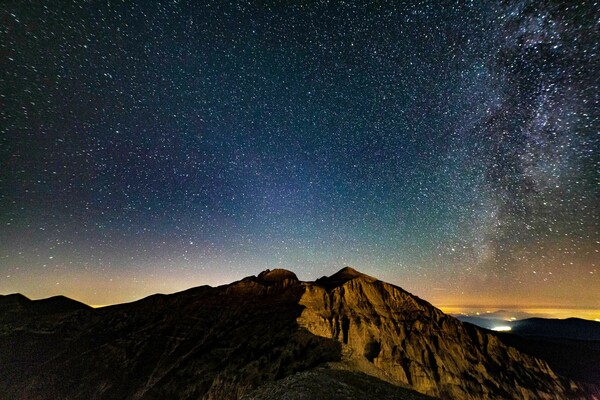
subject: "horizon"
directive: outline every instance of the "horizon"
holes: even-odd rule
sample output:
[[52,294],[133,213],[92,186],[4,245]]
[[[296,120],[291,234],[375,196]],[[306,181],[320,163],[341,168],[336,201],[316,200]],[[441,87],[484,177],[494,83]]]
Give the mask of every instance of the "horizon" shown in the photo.
[[[482,318],[503,319],[510,322],[531,318],[562,319],[577,318],[593,321],[600,322],[600,308],[580,308],[557,305],[532,305],[525,307],[515,304],[466,304],[462,305],[452,304],[438,304],[430,302],[427,298],[407,290],[410,293],[428,302],[446,314],[454,316],[476,316]],[[136,302],[145,298],[156,294],[173,295],[196,287],[205,286],[215,287],[228,285],[250,276],[256,276],[263,271],[259,271],[255,274],[246,276],[227,282],[212,284],[202,284],[180,288],[170,292],[150,292],[136,296],[121,299],[111,303],[97,304],[83,300],[76,295],[72,296],[58,291],[48,295],[36,296],[21,292],[0,293],[5,296],[16,294],[20,294],[31,300],[42,300],[58,296],[63,296],[87,305],[93,308],[99,308]],[[496,314],[500,312],[517,315],[517,318],[507,316],[500,318]],[[308,280],[299,279],[304,282],[313,282],[324,276],[321,276]],[[405,290],[401,285],[395,285]]]

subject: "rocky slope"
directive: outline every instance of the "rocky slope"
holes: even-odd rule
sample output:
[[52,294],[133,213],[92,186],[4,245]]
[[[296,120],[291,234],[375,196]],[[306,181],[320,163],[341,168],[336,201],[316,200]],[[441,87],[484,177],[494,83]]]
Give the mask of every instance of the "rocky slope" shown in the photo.
[[381,393],[383,398],[422,398],[408,388],[433,397],[448,399],[543,399],[594,398],[574,383],[555,375],[546,363],[504,345],[494,336],[483,330],[463,324],[397,287],[345,268],[335,275],[312,282],[300,282],[292,272],[283,270],[267,271],[231,284],[215,288],[204,286],[171,295],[155,295],[133,303],[95,309],[61,298],[55,312],[47,301],[31,301],[21,296],[0,296],[0,311],[10,317],[0,318],[0,399],[163,399],[167,398],[190,399],[282,398],[301,399],[318,390],[318,382],[323,382],[331,392],[326,398],[364,398],[370,393]]
[[494,336],[472,326],[467,326],[400,288],[377,280],[346,267],[330,278],[325,278],[312,285],[308,285],[299,303],[305,307],[298,321],[300,325],[316,335],[334,339],[344,344],[351,357],[365,359],[384,372],[391,381],[406,384],[422,393],[441,398],[465,399],[474,398],[563,399],[577,396],[574,384],[557,377],[545,362],[525,355],[503,344]]

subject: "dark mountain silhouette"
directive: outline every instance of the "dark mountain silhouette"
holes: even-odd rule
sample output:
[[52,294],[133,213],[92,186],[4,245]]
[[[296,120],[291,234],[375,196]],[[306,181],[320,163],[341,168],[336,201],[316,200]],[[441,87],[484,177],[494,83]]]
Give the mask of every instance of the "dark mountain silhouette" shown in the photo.
[[531,336],[553,338],[558,338],[578,340],[591,340],[600,341],[600,322],[581,319],[579,318],[557,319],[531,318],[517,321],[512,324],[512,333],[524,336]]
[[65,313],[85,309],[90,309],[90,307],[84,304],[68,298],[64,296],[56,296],[45,299],[33,301],[20,294],[5,295],[7,296],[0,295],[0,311],[3,314],[13,312],[21,312],[25,311],[34,314],[43,315]]
[[171,295],[154,295],[136,302],[95,309],[67,299],[32,301],[18,295],[0,297],[0,311],[11,315],[0,323],[0,399],[186,399],[375,398],[423,399],[427,396],[446,399],[591,399],[593,389],[556,375],[546,362],[507,346],[496,336],[482,329],[460,322],[400,288],[347,268],[333,275],[311,282],[300,282],[292,272],[284,270],[267,271],[221,287],[202,286]]
[[28,321],[34,318],[38,323],[49,322],[68,314],[84,310],[91,310],[92,308],[82,303],[63,296],[56,296],[45,299],[33,301],[20,294],[13,294],[4,296],[0,295],[0,325],[9,323],[13,324]]

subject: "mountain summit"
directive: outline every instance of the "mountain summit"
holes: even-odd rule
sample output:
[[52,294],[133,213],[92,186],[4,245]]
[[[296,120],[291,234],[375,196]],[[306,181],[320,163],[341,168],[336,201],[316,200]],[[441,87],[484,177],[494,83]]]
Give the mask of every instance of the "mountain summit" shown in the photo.
[[[291,399],[319,398],[336,399],[400,398],[409,399],[439,398],[446,399],[548,399],[593,398],[575,383],[556,375],[544,361],[528,356],[502,344],[499,339],[484,330],[461,322],[396,286],[386,283],[347,267],[332,275],[313,282],[301,282],[291,270],[275,269],[220,287],[204,286],[169,295],[154,295],[136,302],[97,309],[83,307],[54,313],[43,307],[44,312],[22,313],[16,308],[8,320],[0,320],[0,398],[52,399],[57,398],[84,399],[278,399],[283,397]],[[0,310],[17,304],[13,297],[0,297]]]
[[367,277],[371,278],[369,276],[358,271],[351,267],[348,266],[343,268],[330,277],[329,279],[344,279],[348,280],[361,277]]
[[271,270],[267,269],[259,274],[257,278],[263,282],[279,282],[288,279],[295,281],[298,281],[296,274],[288,270],[282,269],[277,269]]

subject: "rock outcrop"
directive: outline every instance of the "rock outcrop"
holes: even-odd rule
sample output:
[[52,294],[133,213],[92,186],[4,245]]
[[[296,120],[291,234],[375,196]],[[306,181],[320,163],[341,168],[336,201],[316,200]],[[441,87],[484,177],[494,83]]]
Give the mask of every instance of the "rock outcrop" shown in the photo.
[[269,283],[279,282],[287,280],[298,281],[296,274],[290,271],[283,269],[279,269],[269,270],[267,269],[259,274],[257,278],[259,281]]
[[[310,381],[327,382],[333,397],[363,396],[371,390],[385,397],[424,398],[410,390],[442,399],[561,399],[594,398],[573,382],[555,375],[545,362],[503,345],[496,337],[481,329],[465,325],[398,287],[380,281],[350,268],[345,268],[336,274],[311,282],[300,282],[293,272],[278,269],[215,288],[205,286],[170,295],[154,295],[136,302],[96,309],[60,298],[49,301],[32,301],[19,296],[0,296],[0,308],[9,318],[0,319],[0,399],[165,399],[236,399],[246,396],[268,399],[293,387],[319,391]],[[307,397],[300,391],[291,391],[286,398],[299,399]],[[52,313],[53,304],[61,311]]]
[[305,307],[298,321],[300,326],[316,335],[334,339],[342,343],[349,358],[365,359],[381,370],[390,381],[405,384],[420,392],[436,397],[458,399],[494,399],[507,398],[530,399],[563,399],[577,396],[571,389],[573,384],[556,376],[545,362],[525,355],[503,344],[494,336],[472,326],[467,326],[400,288],[380,281],[352,270],[345,269],[332,276],[308,285],[299,303]]

